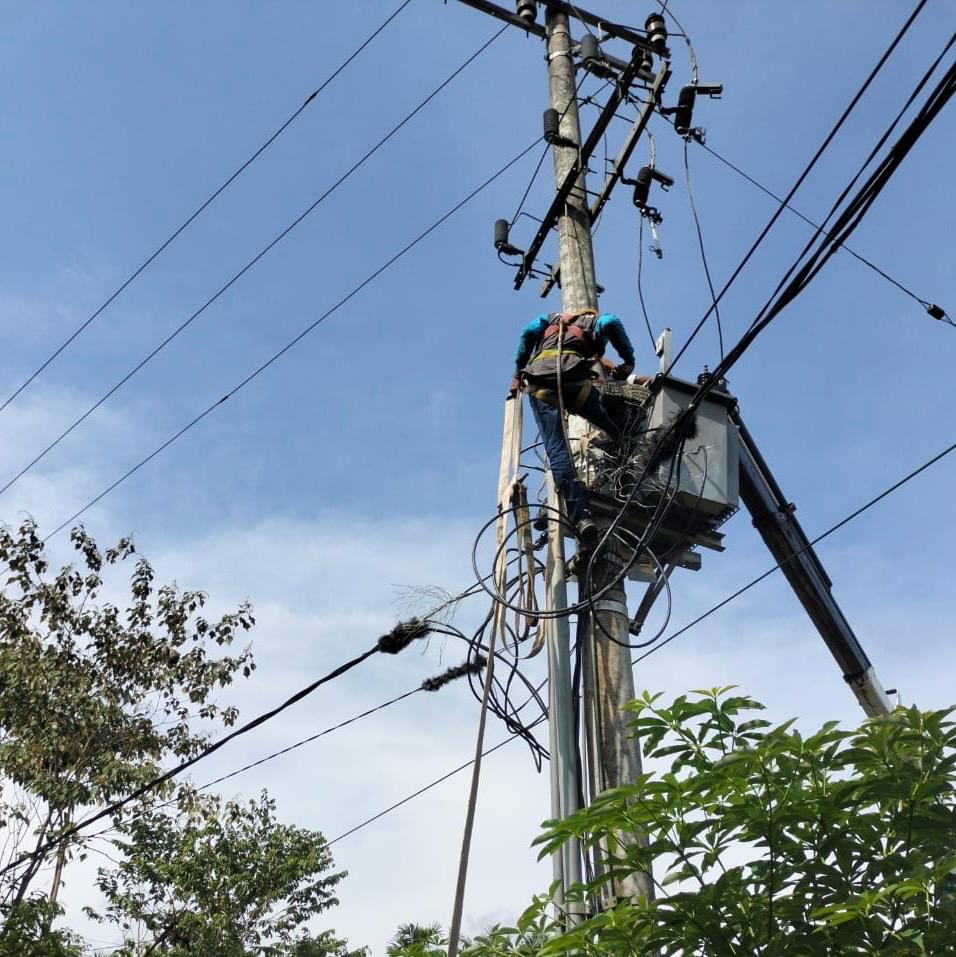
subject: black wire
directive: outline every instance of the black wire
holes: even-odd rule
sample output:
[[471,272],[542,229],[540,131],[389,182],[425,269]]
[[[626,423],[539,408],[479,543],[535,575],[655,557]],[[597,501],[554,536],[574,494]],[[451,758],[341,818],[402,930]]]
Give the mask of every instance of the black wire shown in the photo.
[[406,699],[422,691],[423,687],[419,686],[363,712],[281,749],[242,767],[197,787],[199,791],[208,789],[297,749],[316,740]]
[[52,840],[10,862],[0,869],[0,875],[22,864],[42,856],[71,838],[97,821],[113,815],[131,802],[162,785],[222,748],[228,743],[265,723],[307,696],[324,684],[344,674],[380,651],[378,642],[369,649],[298,691],[281,704],[249,721],[220,739],[204,748],[198,753],[149,781],[121,799],[113,802],[99,811],[69,827]]
[[[854,197],[848,202],[829,233],[825,233],[822,227],[815,233],[778,285],[749,328],[692,398],[688,408],[695,409],[702,399],[739,359],[763,330],[808,286],[845,239],[851,235],[919,138],[937,117],[956,90],[956,63],[941,79],[910,124]],[[901,110],[877,143],[870,155],[833,205],[824,222],[828,222],[902,116]],[[919,91],[935,69],[934,63],[914,92]],[[811,255],[810,250],[821,235],[819,246]],[[913,101],[912,95],[903,110]],[[955,35],[949,43],[956,41]]]
[[[876,64],[800,175],[768,222],[714,300],[719,303],[765,238],[790,201],[813,169],[895,49],[925,6],[928,0],[919,0],[916,7]],[[714,309],[713,304],[700,320],[689,338],[684,344],[671,364],[672,369],[690,345]]]
[[632,661],[632,666],[644,660],[722,608],[815,545],[822,541],[942,459],[956,449],[956,443],[954,443],[918,467],[815,538],[782,562],[778,563],[671,635],[652,649]]
[[649,319],[644,297],[642,285],[643,248],[644,218],[643,216],[639,218],[639,244],[637,278],[637,287],[639,299],[645,324],[652,344],[652,349],[656,349],[656,342]]
[[696,230],[702,262],[712,302],[712,307],[716,320],[718,334],[720,357],[724,358],[724,346],[721,320],[716,296],[706,255],[701,226],[693,192],[689,167],[688,148],[688,139],[684,138],[684,164],[687,190]]
[[51,451],[179,335],[211,305],[216,301],[248,271],[300,224],[341,185],[462,72],[507,29],[507,25],[500,29],[444,80],[294,220],[273,239],[161,342],[115,384],[52,442],[0,489],[1,495]]
[[[196,787],[196,791],[203,791],[222,783],[245,772],[286,754],[333,732],[347,726],[401,701],[425,689],[420,685],[401,695],[325,729],[293,744],[213,780]],[[148,810],[158,810],[178,803],[175,798],[131,815],[126,819],[127,823],[141,817]],[[91,840],[102,837],[116,828],[112,825],[87,837]]]
[[[474,764],[474,758],[463,764],[390,806],[327,842],[327,846],[331,846],[393,811],[453,776]],[[482,757],[489,755],[517,738],[519,734],[515,734],[500,742],[496,745],[482,752]]]
[[159,247],[59,346],[0,406],[0,413],[23,392],[132,282],[150,266],[152,262],[246,170],[262,153],[266,151],[325,89],[409,4],[412,0],[404,0],[347,58],[340,66],[331,73],[249,158],[244,161]]
[[537,145],[539,138],[499,169],[447,212],[374,271],[346,295],[224,395],[197,415],[178,431],[85,505],[59,526],[43,540],[46,541],[67,526],[144,466],[226,401],[235,395],[379,276],[405,255],[489,185],[502,175]]
[[[932,303],[915,293],[874,263],[845,244],[841,244],[841,248],[860,262],[874,271],[901,291],[925,308],[929,307]],[[704,142],[695,141],[707,152],[777,202],[784,202],[779,196]],[[822,231],[822,227],[791,205],[785,204],[787,209],[810,226],[817,230]]]

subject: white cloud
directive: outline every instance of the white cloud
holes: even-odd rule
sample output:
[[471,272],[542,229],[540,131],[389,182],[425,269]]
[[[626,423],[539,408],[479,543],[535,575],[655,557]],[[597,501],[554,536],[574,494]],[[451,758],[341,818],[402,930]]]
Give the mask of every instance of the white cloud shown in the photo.
[[[438,585],[455,590],[471,581],[469,550],[476,523],[435,517],[376,521],[329,510],[308,521],[272,517],[240,528],[224,524],[201,536],[178,533],[138,543],[156,567],[158,580],[209,591],[211,612],[227,610],[248,597],[259,619],[253,637],[259,670],[224,694],[248,719],[367,647],[405,612],[401,586]],[[277,798],[282,819],[338,836],[471,758],[478,710],[463,682],[434,695],[419,694],[223,784],[223,794],[251,796],[265,787]],[[772,721],[798,715],[806,728],[833,717],[856,723],[861,715],[834,662],[779,576],[774,576],[638,666],[635,686],[675,694],[696,687],[735,684],[767,704]],[[341,905],[318,921],[379,954],[399,923],[436,921],[448,926],[470,773],[467,769],[335,845],[335,860],[350,875],[340,888]],[[471,935],[496,922],[510,922],[552,878],[549,862],[538,862],[531,844],[549,810],[548,775],[535,772],[526,747],[516,741],[485,759],[467,889],[464,928]],[[894,574],[894,559],[832,546],[831,567],[840,567],[839,592],[882,679],[926,706],[943,706],[951,697],[948,678],[956,658],[948,643],[913,640],[913,636],[943,636],[947,615]],[[194,780],[207,781],[417,686],[421,679],[464,657],[459,643],[434,641],[425,649],[410,649],[394,660],[378,656],[203,763]],[[706,556],[704,572],[674,577],[675,612],[668,634],[767,567],[769,559],[739,521],[728,529],[728,554]],[[111,449],[131,427],[124,414],[104,415],[95,436],[104,451],[93,466],[59,470],[47,463],[23,481],[22,501],[42,499],[57,516],[101,486]],[[5,424],[16,443],[50,431],[69,417],[78,397],[38,393]],[[93,901],[94,860],[69,871],[70,918],[80,927],[79,905]],[[107,500],[90,523],[97,535],[118,527]],[[462,622],[472,621],[487,604],[478,597],[460,613]],[[0,447],[0,467],[13,466],[12,442]],[[487,744],[501,740],[505,731],[492,721]],[[112,933],[97,925],[89,934],[101,942]],[[878,601],[872,600],[873,582],[888,582]]]

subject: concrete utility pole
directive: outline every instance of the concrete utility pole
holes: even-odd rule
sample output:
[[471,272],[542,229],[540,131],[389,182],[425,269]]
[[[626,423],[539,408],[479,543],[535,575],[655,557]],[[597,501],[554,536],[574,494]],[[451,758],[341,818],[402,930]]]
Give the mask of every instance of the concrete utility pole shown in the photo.
[[[610,590],[596,604],[600,625],[592,622],[586,647],[582,648],[584,683],[584,710],[588,742],[592,794],[635,781],[641,771],[640,745],[629,735],[621,708],[634,697],[634,682],[628,649],[609,640],[605,631],[626,644],[629,640],[626,600],[623,585]],[[581,136],[568,14],[548,6],[545,15],[550,104],[560,117],[560,138],[553,147],[555,182],[559,187],[577,159]],[[598,307],[585,172],[583,168],[558,217],[562,309],[567,314]],[[614,890],[617,897],[649,896],[650,882],[645,874],[635,874],[632,878],[616,881]],[[593,581],[605,581],[614,574],[605,562],[595,562]],[[622,840],[634,840],[634,835],[622,835]]]

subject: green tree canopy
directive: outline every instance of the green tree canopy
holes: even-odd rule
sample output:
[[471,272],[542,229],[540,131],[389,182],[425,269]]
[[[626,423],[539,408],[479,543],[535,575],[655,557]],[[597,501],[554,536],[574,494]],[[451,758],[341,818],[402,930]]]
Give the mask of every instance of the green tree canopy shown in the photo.
[[[249,605],[217,617],[205,617],[206,594],[155,583],[153,569],[126,538],[102,551],[81,527],[71,532],[76,561],[52,573],[34,522],[26,520],[17,531],[0,526],[0,834],[0,957],[80,957],[91,952],[77,935],[53,925],[62,915],[63,870],[73,856],[83,856],[92,835],[85,831],[59,842],[56,838],[78,820],[152,780],[169,763],[197,754],[219,727],[235,724],[237,710],[216,698],[240,673],[248,678],[255,666],[249,648],[230,655],[227,647],[254,622]],[[97,883],[105,898],[98,920],[121,931],[124,941],[116,957],[187,957],[351,957],[346,945],[331,932],[311,933],[305,925],[336,903],[333,890],[344,875],[336,871],[322,834],[278,823],[274,802],[266,795],[245,803],[199,794],[187,781],[152,790],[114,816],[116,867],[100,869]],[[128,586],[115,579],[128,562]],[[103,594],[125,596],[117,605]]]
[[[680,697],[667,707],[649,694],[629,706],[648,761],[667,770],[646,773],[635,783],[602,794],[592,805],[562,822],[549,822],[539,842],[547,855],[574,836],[604,859],[609,868],[591,883],[567,890],[563,907],[581,912],[576,918],[556,909],[552,895],[538,896],[513,928],[496,928],[462,951],[464,957],[568,957],[572,955],[694,957],[938,957],[956,953],[956,727],[950,710],[923,712],[911,707],[845,731],[832,722],[804,737],[790,722],[774,727],[756,715],[763,707],[754,700],[719,689]],[[656,900],[622,900],[600,912],[595,904],[608,894],[615,876],[652,870]],[[622,842],[621,833],[641,835],[641,842]],[[412,957],[413,951],[398,950],[389,957]]]
[[[924,713],[915,708],[900,709],[886,718],[870,720],[857,730],[842,730],[832,721],[806,738],[788,722],[775,728],[752,714],[763,706],[723,689],[680,698],[665,708],[650,694],[630,705],[647,758],[669,762],[668,772],[646,774],[632,785],[602,795],[592,806],[564,822],[551,824],[541,842],[548,853],[574,833],[591,848],[608,842],[616,859],[611,872],[653,869],[658,895],[654,903],[625,901],[549,941],[540,954],[653,952],[704,957],[839,955],[943,955],[956,949],[956,730],[950,710]],[[614,836],[621,829],[645,835],[647,844],[620,845]],[[594,886],[578,891],[584,902],[600,889]]]
[[[205,744],[207,734],[194,731],[189,719],[195,716],[228,724],[235,722],[236,709],[217,705],[212,696],[241,672],[248,676],[254,666],[249,649],[233,656],[219,653],[254,622],[248,605],[211,621],[201,614],[207,597],[199,591],[182,591],[174,585],[155,586],[151,564],[135,555],[128,538],[102,551],[81,527],[71,533],[77,561],[51,574],[43,543],[31,519],[16,530],[0,526],[0,563],[4,577],[0,594],[0,823],[7,839],[0,854],[0,866],[31,858],[0,874],[0,911],[6,917],[32,893],[57,900],[65,862],[84,845],[77,836],[49,851],[36,853],[72,825],[80,814],[129,793],[153,777],[167,758],[191,756]],[[126,609],[100,599],[107,570],[130,559],[132,565]],[[42,871],[48,878],[42,889],[35,885]]]
[[218,803],[196,818],[154,810],[136,817],[122,826],[123,838],[117,843],[124,856],[118,868],[100,868],[97,884],[108,902],[103,913],[90,915],[121,928],[127,940],[116,957],[137,957],[146,953],[174,957],[254,957],[347,957],[347,946],[328,932],[314,937],[302,927],[307,921],[338,903],[333,891],[345,873],[333,871],[333,860],[322,834],[276,822],[274,802],[264,793],[257,801]]

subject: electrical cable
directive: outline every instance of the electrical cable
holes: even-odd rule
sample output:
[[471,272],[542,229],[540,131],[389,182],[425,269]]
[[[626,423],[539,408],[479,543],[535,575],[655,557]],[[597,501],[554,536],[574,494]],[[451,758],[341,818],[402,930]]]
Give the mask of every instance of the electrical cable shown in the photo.
[[[841,244],[841,248],[894,286],[929,311],[935,304],[920,296],[864,256],[845,244]],[[783,202],[782,198],[732,162],[705,143],[695,140],[705,151],[778,203]],[[823,231],[819,225],[790,204],[784,204],[788,210],[816,230]],[[945,314],[940,318],[948,324],[956,327],[956,323]]]
[[173,241],[185,230],[264,152],[286,131],[305,110],[412,1],[404,0],[303,102],[212,194],[208,196],[170,236],[140,265],[127,278],[19,387],[0,404],[0,413],[12,402],[132,283],[158,258]]
[[708,264],[699,216],[694,196],[689,168],[688,141],[685,137],[683,153],[686,183],[688,196],[697,234],[700,253],[708,287],[712,302],[712,307],[716,320],[718,335],[720,358],[724,359],[724,345],[721,319],[717,300]]
[[54,440],[0,488],[1,495],[39,462],[168,345],[301,223],[341,185],[383,146],[460,74],[507,29],[507,24],[492,36],[436,87],[412,110],[329,187],[308,207],[250,260],[223,285],[117,382]]
[[768,577],[773,573],[837,531],[938,462],[956,450],[956,443],[953,443],[861,506],[812,540],[785,560],[775,565],[718,603],[660,643],[632,661],[632,666],[637,664],[679,637],[704,620]]
[[402,701],[424,690],[420,685],[404,693],[321,731],[311,735],[277,751],[271,753],[253,762],[197,787],[197,791],[206,790],[286,754],[329,734]]
[[[846,205],[828,233],[824,228],[888,137],[914,97],[935,70],[936,63],[927,72],[904,107],[881,137],[867,159],[835,202],[822,224],[778,284],[772,295],[742,337],[699,388],[689,404],[688,410],[696,409],[702,399],[739,359],[763,330],[803,291],[856,228],[917,141],[939,115],[946,104],[956,91],[956,62],[940,80],[916,115],[857,193]],[[811,253],[812,246],[822,236],[817,249]],[[949,43],[956,42],[956,34]]]
[[656,342],[649,319],[644,297],[642,285],[643,249],[644,217],[639,217],[639,243],[637,277],[637,285],[638,295],[644,320],[652,345],[652,349],[656,350]]
[[[353,716],[284,748],[208,782],[194,787],[197,792],[206,790],[290,752],[386,708],[425,689],[420,685],[375,707]],[[115,826],[112,825],[87,837],[91,840],[102,837],[115,830]],[[150,811],[163,809],[177,803],[175,798],[149,808]],[[127,823],[141,816],[144,812],[138,812],[127,817]]]
[[[920,0],[860,87],[786,195],[778,208],[767,223],[715,298],[715,303],[719,303],[759,247],[790,201],[807,178],[896,48],[926,5],[927,0]],[[670,365],[672,369],[690,345],[714,309],[712,304],[697,325]]]
[[353,669],[377,653],[397,654],[414,641],[424,637],[430,632],[430,627],[419,619],[411,619],[395,626],[392,631],[382,636],[367,650],[301,689],[274,708],[257,716],[218,740],[204,747],[196,754],[150,780],[125,796],[69,827],[52,840],[10,862],[0,869],[1,875],[16,867],[45,855],[97,821],[112,816],[133,801],[166,783],[219,750],[228,743],[264,724],[314,692],[323,685]]
[[[369,818],[327,842],[329,847],[362,829],[450,778],[456,774],[468,768],[474,763],[474,759],[468,761]],[[503,740],[494,746],[483,751],[481,757],[486,757],[517,738],[517,733]]]
[[404,256],[493,182],[506,172],[536,146],[540,141],[540,137],[499,169],[379,267],[371,273],[342,298],[220,398],[208,406],[169,438],[86,504],[60,525],[43,540],[46,541],[59,532],[121,484],[256,378],[368,285]]

